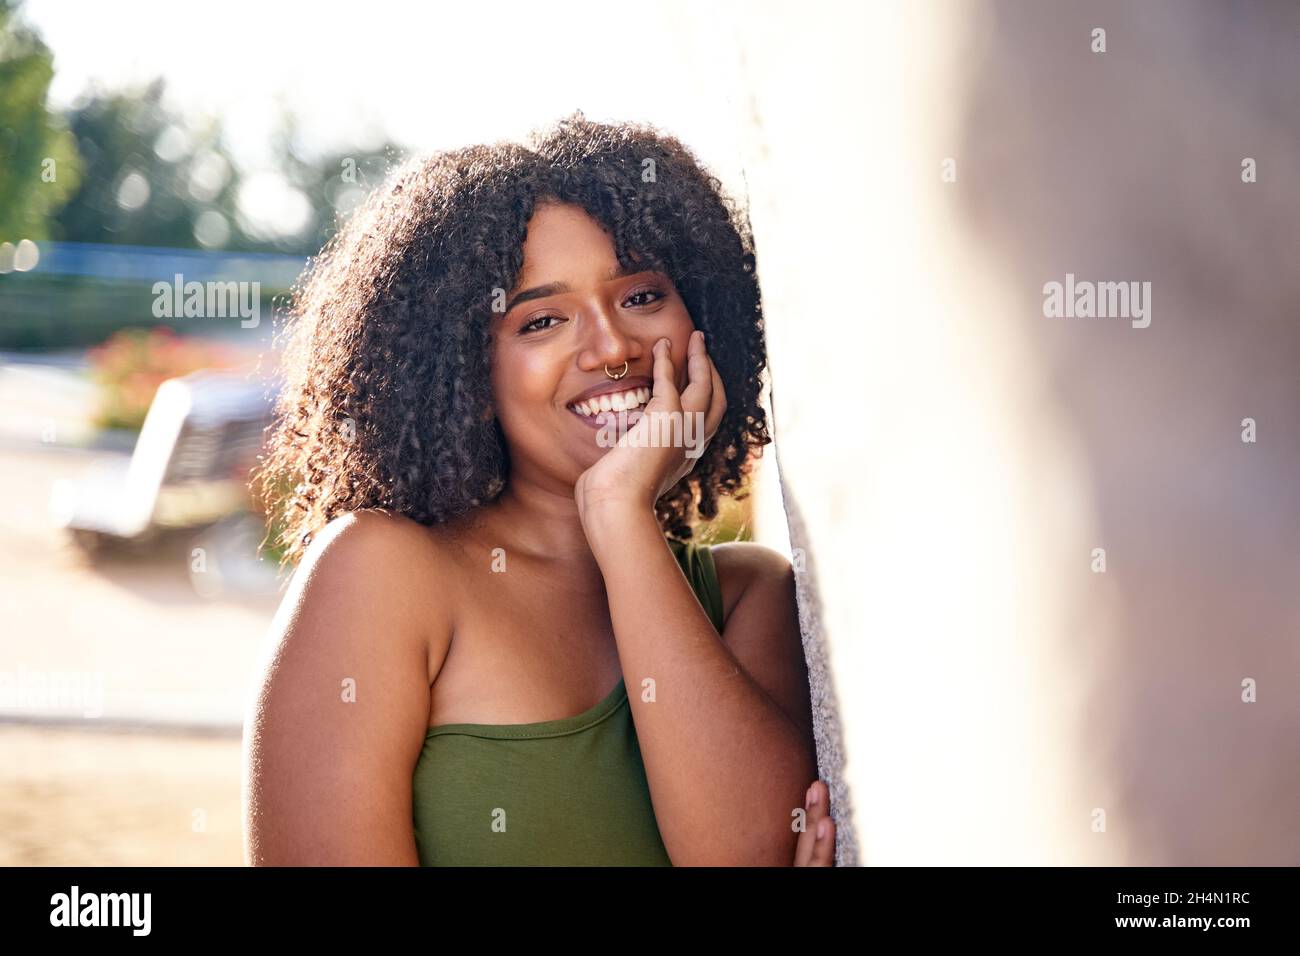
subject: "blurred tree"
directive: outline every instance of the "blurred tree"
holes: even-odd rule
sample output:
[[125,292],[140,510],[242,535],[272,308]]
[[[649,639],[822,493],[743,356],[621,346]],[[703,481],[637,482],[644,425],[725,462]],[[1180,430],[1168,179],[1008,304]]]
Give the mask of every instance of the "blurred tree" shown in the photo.
[[49,238],[51,217],[79,184],[79,163],[72,133],[61,126],[61,117],[46,110],[46,98],[54,70],[51,51],[31,29],[17,19],[18,4],[9,0],[0,0],[0,242]]
[[[273,142],[268,167],[240,169],[233,160],[219,119],[195,119],[166,98],[164,79],[128,89],[89,88],[69,107],[53,114],[45,107],[55,66],[50,48],[17,16],[20,0],[0,0],[0,244],[26,239],[235,252],[265,252],[304,256],[316,254],[349,211],[382,181],[403,150],[379,137],[361,148],[338,147],[323,155],[302,148],[296,119],[286,110]],[[0,273],[0,348],[39,349],[96,343],[117,328],[154,325],[157,320],[139,304],[150,282],[99,275],[36,271]],[[262,290],[270,308],[286,287],[269,285]]]
[[313,210],[313,221],[309,229],[300,236],[292,251],[314,256],[355,208],[407,155],[404,148],[388,140],[378,144],[329,151],[319,156],[308,158],[300,142],[297,120],[292,114],[284,113],[274,143],[274,148],[280,168],[291,186],[305,195]]
[[58,216],[61,238],[76,241],[174,247],[255,250],[262,246],[241,233],[234,213],[240,175],[223,144],[219,122],[209,121],[194,128],[163,107],[164,80],[156,79],[142,91],[92,92],[70,110],[68,120],[84,162],[84,180]]
[[[58,217],[62,238],[76,241],[272,252],[309,255],[318,251],[337,225],[337,214],[349,212],[384,176],[401,150],[389,142],[372,149],[338,150],[320,158],[306,159],[298,146],[296,120],[286,113],[274,145],[276,169],[245,172],[238,169],[223,143],[220,125],[215,120],[193,129],[163,106],[164,81],[159,78],[141,92],[93,93],[69,113],[69,124],[86,165],[83,184]],[[300,227],[290,227],[293,219],[301,220]]]

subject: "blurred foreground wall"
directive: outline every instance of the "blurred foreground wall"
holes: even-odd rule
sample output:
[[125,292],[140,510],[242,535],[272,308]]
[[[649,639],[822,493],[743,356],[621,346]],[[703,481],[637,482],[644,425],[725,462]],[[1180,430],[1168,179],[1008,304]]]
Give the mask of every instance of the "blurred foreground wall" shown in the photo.
[[[1154,2],[1139,4],[922,3],[869,4],[721,5],[691,26],[735,42],[694,46],[698,81],[726,95],[739,120],[767,314],[780,464],[795,533],[789,544],[772,495],[759,540],[805,551],[821,597],[813,612],[831,670],[810,663],[825,708],[818,743],[842,823],[841,864],[1262,865],[1300,862],[1300,553],[1297,268],[1300,7]],[[1077,281],[1138,283],[1127,313],[1104,317],[1049,314],[1045,284]]]

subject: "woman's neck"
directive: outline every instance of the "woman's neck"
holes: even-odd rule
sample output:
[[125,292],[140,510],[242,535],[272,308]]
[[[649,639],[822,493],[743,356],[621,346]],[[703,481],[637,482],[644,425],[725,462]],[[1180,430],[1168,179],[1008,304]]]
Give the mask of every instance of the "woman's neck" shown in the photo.
[[515,481],[509,483],[500,496],[481,510],[483,535],[500,539],[496,546],[531,557],[580,566],[590,565],[590,570],[599,573],[572,494],[559,494],[529,483]]

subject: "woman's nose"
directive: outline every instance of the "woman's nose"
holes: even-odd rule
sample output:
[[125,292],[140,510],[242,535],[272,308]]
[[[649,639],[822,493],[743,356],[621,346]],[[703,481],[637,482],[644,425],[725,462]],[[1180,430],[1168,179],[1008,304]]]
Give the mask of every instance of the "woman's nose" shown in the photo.
[[620,367],[625,361],[631,361],[639,357],[640,350],[634,337],[621,324],[620,319],[601,308],[590,312],[583,350],[592,366],[598,369],[602,363],[612,368]]

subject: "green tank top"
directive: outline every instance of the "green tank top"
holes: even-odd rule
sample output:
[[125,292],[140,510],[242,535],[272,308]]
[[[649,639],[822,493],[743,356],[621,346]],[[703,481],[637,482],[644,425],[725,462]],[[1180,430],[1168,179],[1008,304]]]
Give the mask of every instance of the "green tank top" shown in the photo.
[[[624,680],[620,681],[604,699],[586,712],[562,719],[514,725],[447,724],[430,727],[413,776],[413,818],[419,861],[426,866],[671,866],[657,827]],[[723,632],[723,606],[710,547],[667,540],[716,630]]]

